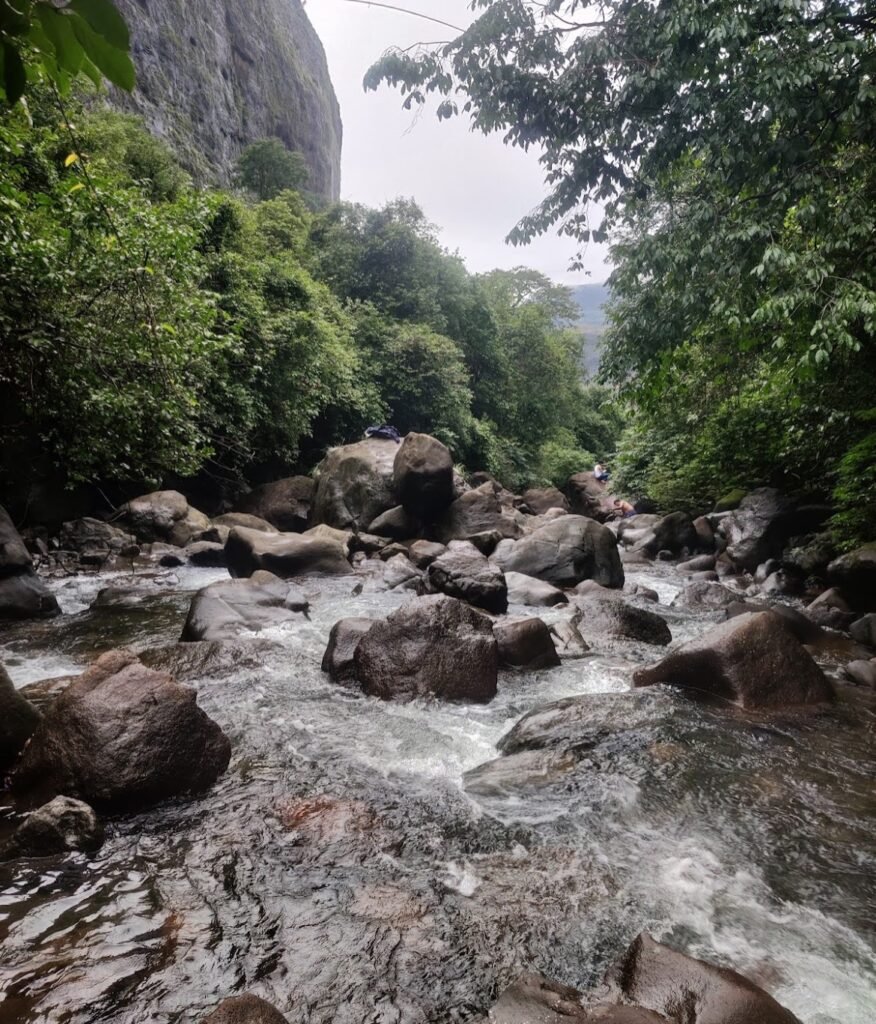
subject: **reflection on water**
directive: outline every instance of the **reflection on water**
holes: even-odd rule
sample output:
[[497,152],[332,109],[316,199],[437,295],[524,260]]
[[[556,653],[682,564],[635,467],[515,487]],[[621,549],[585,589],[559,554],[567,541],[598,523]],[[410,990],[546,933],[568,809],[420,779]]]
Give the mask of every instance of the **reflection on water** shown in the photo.
[[[489,705],[385,704],[330,685],[318,670],[329,628],[343,615],[383,615],[409,598],[405,594],[352,593],[353,580],[309,584],[311,615],[273,633],[254,661],[195,681],[200,703],[231,737],[235,753],[228,773],[209,794],[113,822],[99,855],[0,865],[0,1020],[6,1022],[160,1024],[196,1021],[222,997],[247,988],[272,1000],[295,1022],[460,1021],[474,1019],[521,969],[535,969],[581,987],[593,983],[634,934],[646,927],[690,952],[728,962],[763,984],[807,1024],[871,1024],[876,1017],[876,829],[872,708],[861,691],[848,691],[839,707],[812,717],[751,720],[727,710],[699,707],[667,691],[626,692],[631,669],[664,653],[643,645],[590,638],[594,653],[548,672],[502,676],[499,697]],[[12,627],[0,640],[0,655],[17,684],[74,671],[101,650],[122,644],[142,650],[176,641],[192,590],[222,576],[221,571],[185,569],[144,581],[93,576],[55,585],[68,615],[54,622]],[[557,746],[498,757],[497,742],[529,711],[569,697],[582,697],[575,726]],[[634,574],[668,601],[682,584],[670,566],[659,565]],[[677,643],[707,627],[712,618],[664,609]],[[134,589],[122,606],[87,610],[101,587]],[[540,612],[549,622],[570,615],[561,608]]]

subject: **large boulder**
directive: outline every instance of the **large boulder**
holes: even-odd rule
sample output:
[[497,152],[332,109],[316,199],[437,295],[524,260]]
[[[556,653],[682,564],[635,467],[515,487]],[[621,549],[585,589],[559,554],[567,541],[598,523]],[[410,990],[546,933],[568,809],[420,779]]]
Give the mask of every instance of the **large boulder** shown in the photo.
[[576,597],[574,603],[578,610],[572,620],[582,633],[588,636],[601,636],[637,640],[651,644],[665,646],[671,642],[672,636],[666,620],[655,612],[627,603],[620,595],[609,592],[605,594],[589,593]]
[[198,792],[207,789],[228,766],[231,745],[219,726],[198,707],[194,690],[184,687],[167,674],[146,668],[130,651],[113,651],[101,657],[51,705],[18,763],[12,782],[15,792],[44,800],[60,794],[78,798],[99,807],[123,810],[151,804],[185,792]]
[[614,535],[609,530],[592,519],[571,514],[549,522],[518,542],[506,552],[496,556],[496,560],[504,572],[516,572],[543,580],[558,587],[571,587],[586,579],[592,579],[606,587],[621,588],[624,583],[624,575]]
[[434,522],[442,516],[454,499],[453,461],[449,449],[441,442],[430,435],[412,432],[407,435],[398,449],[394,459],[393,480],[396,495],[400,503],[415,517],[425,522]]
[[448,700],[490,701],[497,692],[497,647],[490,618],[463,602],[444,594],[416,598],[373,626],[357,645],[354,658],[357,677],[365,693],[389,700],[433,696]]
[[739,593],[711,580],[698,580],[692,582],[676,595],[672,602],[673,607],[680,607],[693,610],[704,609],[721,609],[740,601]]
[[[283,532],[304,532],[307,528],[314,496],[315,484],[312,478],[304,476],[293,476],[258,486],[238,500],[236,512],[256,517]],[[233,527],[240,525],[257,528],[245,523],[226,521],[226,525]],[[228,517],[222,517],[214,522],[222,523]]]
[[843,555],[831,562],[827,569],[828,578],[831,583],[840,588],[855,609],[863,612],[876,611],[876,543],[871,543]]
[[[668,551],[677,557],[686,551],[691,552],[695,551],[699,544],[699,537],[692,518],[685,512],[677,511],[664,516],[637,544],[635,550],[639,550],[651,557],[655,557],[659,552]],[[631,522],[635,523],[637,517],[633,517]]]
[[303,534],[270,534],[238,527],[231,531],[225,549],[228,568],[233,577],[248,577],[261,568],[282,578],[315,575],[343,575],[352,572],[345,541],[324,531],[308,531]]
[[453,502],[449,508],[439,529],[441,539],[446,543],[452,540],[470,540],[482,535],[496,534],[497,539],[519,537],[521,532],[520,527],[516,520],[501,504],[497,487],[494,483],[488,482],[465,493]]
[[641,933],[609,971],[605,979],[609,991],[618,999],[664,1015],[673,1024],[801,1024],[796,1017],[755,984],[735,971],[692,958],[656,941],[646,933]]
[[134,540],[133,535],[107,522],[87,517],[63,523],[58,538],[59,547],[65,551],[76,551],[80,556],[80,560],[90,562],[102,562],[126,550],[131,550]]
[[868,613],[852,623],[849,630],[851,637],[860,643],[876,648],[876,613]]
[[256,578],[224,580],[212,584],[202,589],[193,597],[181,637],[183,642],[228,640],[247,636],[271,626],[280,625],[296,619],[309,608],[309,602],[299,587],[276,577],[261,578],[270,574],[259,573]]
[[501,570],[485,558],[477,549],[470,545],[454,544],[451,548],[432,562],[427,568],[425,580],[427,593],[444,593],[495,614],[503,614],[508,609],[508,596],[505,578]]
[[93,809],[83,802],[64,796],[58,796],[30,814],[15,831],[0,857],[44,857],[76,851],[90,852],[98,849],[102,844],[104,836],[103,827]]
[[505,577],[509,603],[538,607],[550,607],[567,603],[568,597],[563,591],[546,582],[524,574],[515,572],[506,572]]
[[[633,1006],[601,1003],[584,1007],[582,994],[574,989],[536,974],[526,974],[505,990],[490,1010],[488,1019],[491,1024],[671,1024],[667,1017]],[[689,1024],[686,1018],[678,1024]]]
[[524,505],[535,515],[541,515],[552,509],[559,509],[567,513],[571,511],[569,501],[557,487],[548,487],[546,488],[532,488],[525,491],[522,496]]
[[400,541],[407,540],[421,535],[423,528],[419,520],[404,506],[398,505],[382,513],[372,521],[368,528],[368,532],[373,535]]
[[0,507],[0,621],[8,619],[48,618],[61,613],[57,601],[34,571],[31,556],[8,514],[4,508]]
[[197,510],[190,507],[186,498],[179,491],[165,490],[142,495],[121,506],[114,521],[118,527],[133,534],[137,541],[142,543],[165,542],[181,547],[212,526],[209,518]]
[[[241,512],[233,512],[223,514],[213,518],[212,523],[215,528],[227,530],[228,532],[235,527],[242,527],[268,533],[277,532],[278,528],[263,518],[253,514]],[[311,478],[294,478],[308,481],[312,484]]]
[[13,764],[38,726],[41,719],[40,713],[15,687],[5,669],[0,664],[0,778],[4,775]]
[[394,463],[398,448],[396,441],[372,438],[332,449],[318,467],[311,521],[317,524],[323,523],[338,528],[364,532],[377,516],[396,505],[393,484]]
[[767,559],[780,556],[790,537],[810,532],[820,526],[831,511],[823,506],[802,506],[773,487],[758,488],[746,495],[735,510],[722,521],[721,529],[727,541],[727,554],[737,566],[752,572]]
[[370,631],[376,620],[363,617],[341,619],[335,623],[330,632],[329,639],[322,661],[321,668],[335,682],[345,684],[356,683],[355,652],[361,639]]
[[498,646],[499,664],[505,667],[524,670],[538,670],[559,666],[561,662],[548,627],[541,618],[532,618],[506,620],[495,625],[494,632]]
[[665,683],[681,687],[696,697],[715,698],[737,703],[744,708],[780,708],[823,703],[834,699],[833,687],[822,671],[780,618],[769,612],[743,614],[720,624],[696,639],[685,644],[654,666],[638,670],[632,679],[635,687]]
[[425,569],[437,558],[444,554],[447,549],[444,545],[434,542],[423,540],[419,540],[410,545],[408,552],[408,556],[413,563],[420,569]]
[[203,1018],[202,1024],[288,1024],[287,1020],[274,1006],[263,999],[250,993],[246,993],[242,995],[227,998],[220,1003],[207,1017]]
[[566,486],[566,493],[572,513],[595,519],[600,522],[604,522],[613,517],[615,513],[613,504],[614,498],[604,483],[596,480],[592,472],[583,472],[570,476]]

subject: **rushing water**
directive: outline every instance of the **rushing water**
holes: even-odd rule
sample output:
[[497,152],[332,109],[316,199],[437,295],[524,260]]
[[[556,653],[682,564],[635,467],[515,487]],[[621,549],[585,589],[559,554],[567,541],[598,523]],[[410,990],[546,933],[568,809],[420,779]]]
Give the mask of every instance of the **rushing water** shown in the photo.
[[[750,718],[728,708],[703,707],[665,689],[628,693],[631,670],[664,652],[640,644],[594,640],[592,654],[546,672],[501,675],[499,695],[489,706],[380,702],[330,684],[318,669],[329,629],[341,616],[386,614],[410,595],[353,591],[355,579],[312,582],[310,614],[239,654],[231,666],[192,679],[201,705],[232,738],[231,769],[208,794],[112,821],[100,854],[0,864],[0,1021],[144,1024],[198,1021],[220,998],[245,989],[264,995],[297,1023],[464,1021],[479,1018],[501,987],[526,968],[586,988],[643,927],[686,951],[733,965],[763,985],[807,1024],[871,1024],[876,1018],[876,826],[873,708],[863,691],[846,688],[837,708],[804,717]],[[0,639],[0,656],[17,685],[74,671],[113,645],[149,650],[177,640],[192,590],[225,575],[222,571],[184,569],[147,578],[81,577],[53,585],[67,615],[53,622],[11,627]],[[583,745],[497,757],[496,742],[528,711],[573,695],[585,699]],[[705,629],[714,618],[664,608],[677,644]],[[657,565],[634,575],[669,601],[682,583],[669,566]],[[100,586],[131,587],[126,608],[89,609]],[[560,620],[570,612],[554,608],[543,617]]]

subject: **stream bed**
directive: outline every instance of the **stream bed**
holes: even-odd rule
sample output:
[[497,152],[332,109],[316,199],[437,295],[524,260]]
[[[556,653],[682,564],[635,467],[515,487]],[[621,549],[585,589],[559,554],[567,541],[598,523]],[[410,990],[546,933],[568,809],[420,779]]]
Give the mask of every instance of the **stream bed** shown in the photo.
[[[668,689],[628,690],[633,669],[664,656],[664,649],[627,641],[591,641],[592,653],[543,672],[500,674],[499,696],[489,704],[385,703],[334,685],[319,670],[330,627],[344,616],[383,616],[409,599],[410,593],[355,591],[356,578],[306,582],[310,614],[265,634],[227,664],[179,674],[233,742],[232,766],[208,793],[108,821],[108,840],[98,854],[0,863],[0,1023],[5,1024],[195,1024],[222,998],[249,989],[274,1003],[292,1023],[381,1024],[478,1020],[504,986],[526,969],[587,989],[642,929],[688,953],[732,966],[763,986],[806,1024],[872,1024],[876,1017],[876,742],[873,693],[843,685],[837,706],[803,716],[744,717],[735,709],[698,705]],[[228,573],[187,568],[140,577],[86,575],[51,583],[66,615],[53,621],[8,627],[0,635],[0,658],[16,685],[78,671],[99,653],[120,645],[144,652],[176,643],[192,592]],[[586,698],[587,743],[546,762],[507,759],[508,770],[472,772],[500,756],[495,744],[525,713],[571,696]],[[626,576],[658,591],[676,645],[702,632],[719,617],[666,607],[684,582],[672,566],[660,562]],[[125,608],[90,609],[99,588],[110,585],[136,588]],[[549,622],[569,617],[569,610],[514,608],[512,614],[539,614]],[[11,827],[12,809],[0,809],[0,836]]]

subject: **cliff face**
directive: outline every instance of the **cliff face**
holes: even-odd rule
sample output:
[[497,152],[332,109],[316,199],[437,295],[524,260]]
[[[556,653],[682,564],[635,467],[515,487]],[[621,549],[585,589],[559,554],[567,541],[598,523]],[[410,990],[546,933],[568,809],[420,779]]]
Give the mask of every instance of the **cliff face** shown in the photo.
[[332,200],[339,197],[342,124],[322,45],[304,11],[301,0],[116,0],[132,31],[132,52],[138,75],[138,86],[131,96],[113,89],[111,102],[116,108],[141,114],[152,131],[168,141],[198,182],[228,184],[241,149],[254,140],[275,135],[306,157],[310,170],[309,190]]

